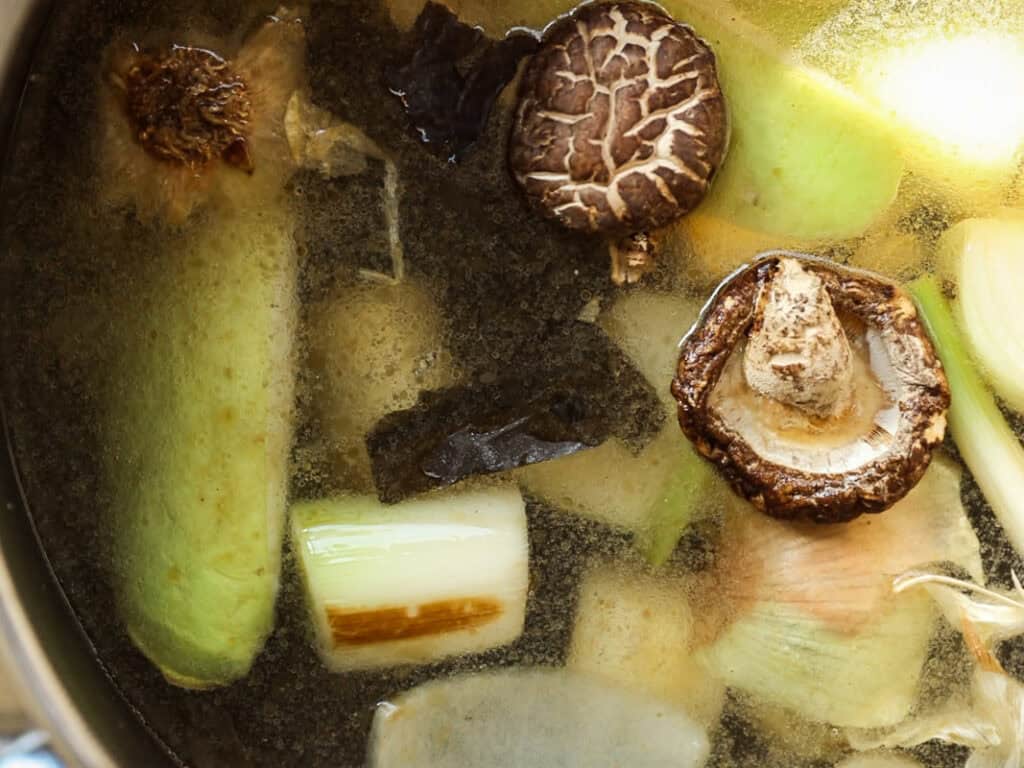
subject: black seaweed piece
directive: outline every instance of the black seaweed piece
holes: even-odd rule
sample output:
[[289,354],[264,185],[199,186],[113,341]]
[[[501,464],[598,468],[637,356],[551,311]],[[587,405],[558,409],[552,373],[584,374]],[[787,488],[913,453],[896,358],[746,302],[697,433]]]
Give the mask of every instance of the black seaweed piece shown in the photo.
[[564,456],[597,445],[614,435],[637,451],[657,433],[664,421],[664,412],[654,388],[599,328],[583,322],[572,323],[566,334],[555,337],[539,355],[553,363],[534,369],[510,365],[510,374],[491,384],[452,387],[441,391],[423,393],[415,407],[385,416],[366,439],[380,500],[390,503],[426,490],[450,485],[470,476],[498,472]]
[[539,42],[533,35],[523,32],[512,32],[500,41],[488,40],[480,29],[464,24],[444,5],[428,1],[413,27],[415,51],[408,65],[388,68],[384,78],[391,92],[399,97],[414,129],[425,143],[455,161],[476,141],[483,131],[499,93],[515,75],[519,61],[536,50]]

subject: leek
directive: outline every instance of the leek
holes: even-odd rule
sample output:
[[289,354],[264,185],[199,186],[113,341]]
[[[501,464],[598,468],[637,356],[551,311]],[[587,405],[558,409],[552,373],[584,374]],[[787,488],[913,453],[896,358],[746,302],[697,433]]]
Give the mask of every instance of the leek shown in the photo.
[[371,734],[369,768],[554,768],[558,766],[578,766],[588,768],[698,768],[706,763],[710,750],[707,733],[683,713],[659,700],[564,670],[540,669],[495,672],[427,683],[378,707]]
[[494,489],[424,497],[392,506],[383,506],[375,497],[357,496],[301,503],[292,508],[292,544],[303,575],[309,607],[324,664],[334,672],[428,662],[455,655],[486,650],[512,642],[520,635],[524,624],[528,577],[528,551],[525,506],[516,490]]
[[1016,551],[1024,555],[1024,510],[1021,505],[1024,494],[1024,449],[1003,416],[993,396],[976,370],[936,278],[925,275],[909,285],[947,374],[952,396],[949,419],[951,433],[963,458]]

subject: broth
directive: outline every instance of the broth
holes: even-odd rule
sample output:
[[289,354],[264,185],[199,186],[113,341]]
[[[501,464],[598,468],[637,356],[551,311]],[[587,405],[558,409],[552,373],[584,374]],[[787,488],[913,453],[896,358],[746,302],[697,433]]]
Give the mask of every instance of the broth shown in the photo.
[[[103,426],[104,394],[119,375],[118,336],[147,310],[147,287],[160,271],[160,254],[192,247],[216,214],[201,209],[179,228],[147,222],[100,199],[97,147],[101,135],[98,94],[110,41],[154,29],[207,45],[249,34],[273,8],[239,1],[70,0],[57,6],[33,67],[3,183],[4,395],[14,452],[40,539],[63,591],[115,686],[169,753],[186,766],[361,766],[376,705],[429,680],[505,667],[562,666],[570,653],[581,586],[593,562],[617,562],[628,572],[644,570],[629,531],[577,513],[583,501],[527,490],[530,586],[523,633],[512,645],[419,666],[331,674],[319,661],[294,554],[286,543],[274,629],[247,676],[227,686],[202,692],[175,687],[140,653],[113,614],[113,583],[123,565],[113,557],[108,509],[114,501],[103,477],[107,445]],[[407,335],[434,334],[444,355],[428,364],[453,370],[440,385],[486,386],[521,371],[538,378],[605,353],[595,336],[579,332],[581,314],[610,307],[623,292],[609,281],[604,239],[571,232],[529,210],[508,170],[505,149],[513,117],[512,88],[501,96],[483,134],[456,164],[425,149],[380,77],[389,68],[410,58],[413,43],[407,30],[422,4],[371,0],[315,0],[308,13],[306,66],[311,98],[369,136],[394,163],[401,186],[399,216],[406,277],[421,293],[409,302]],[[294,220],[299,263],[297,423],[289,464],[290,501],[368,490],[359,446],[339,445],[326,434],[322,408],[333,384],[324,366],[323,308],[359,283],[358,270],[390,270],[386,214],[381,203],[385,164],[371,159],[367,172],[329,179],[310,169],[292,174],[283,193]],[[711,766],[829,766],[845,755],[838,728],[797,718],[732,689],[711,730]],[[765,248],[790,245],[783,239],[720,228],[697,217],[667,240],[656,270],[639,288],[690,305],[703,302],[718,279]],[[815,242],[814,253],[904,279],[907,261],[889,256],[909,241],[930,268],[934,243],[956,215],[920,181],[905,184],[888,217],[861,236]],[[1021,566],[968,472],[961,491],[991,584],[1010,587],[1010,570]],[[926,709],[964,685],[971,671],[960,635],[947,627],[935,633],[921,685]],[[688,529],[666,567],[675,578],[712,578],[727,502],[715,497],[709,519]],[[474,17],[486,3],[455,3],[454,9],[492,34],[570,9],[523,1],[517,13],[498,7],[491,19]],[[963,765],[967,751],[933,742],[913,751],[924,766],[941,768]],[[368,348],[376,366],[406,355],[420,364],[422,353],[383,334],[383,345]],[[1024,640],[1002,644],[998,657],[1012,674],[1024,676]],[[661,419],[657,398],[628,414],[636,423]],[[751,17],[797,3],[743,3]],[[431,326],[417,302],[437,305],[440,321]],[[796,39],[792,12],[779,40]],[[695,607],[712,613],[717,599],[705,596]],[[352,421],[372,425],[372,416],[356,413]],[[653,382],[664,399],[669,378]],[[416,401],[403,392],[400,411]],[[613,398],[607,387],[592,396]]]

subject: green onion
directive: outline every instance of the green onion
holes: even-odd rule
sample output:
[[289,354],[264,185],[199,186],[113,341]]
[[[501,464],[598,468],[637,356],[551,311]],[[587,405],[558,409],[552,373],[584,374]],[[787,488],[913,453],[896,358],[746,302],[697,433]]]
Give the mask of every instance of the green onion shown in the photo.
[[947,374],[952,395],[949,422],[951,433],[965,462],[972,473],[1011,543],[1018,553],[1024,553],[1024,457],[1024,449],[1006,421],[993,396],[977,371],[937,280],[933,275],[918,279],[909,285]]

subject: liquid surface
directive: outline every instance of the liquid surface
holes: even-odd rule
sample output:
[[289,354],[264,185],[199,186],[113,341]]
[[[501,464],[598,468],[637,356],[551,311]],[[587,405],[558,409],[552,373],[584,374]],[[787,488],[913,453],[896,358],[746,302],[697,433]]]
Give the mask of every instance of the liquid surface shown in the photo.
[[[577,606],[615,618],[630,605],[604,605],[589,573],[594,563],[615,562],[623,585],[643,570],[630,528],[587,514],[593,489],[630,470],[638,452],[613,439],[595,450],[593,467],[579,454],[566,465],[591,474],[576,500],[571,487],[545,496],[541,479],[526,482],[531,584],[524,632],[512,646],[419,667],[331,675],[319,662],[296,565],[286,544],[275,629],[244,680],[202,693],[174,687],[143,657],[111,613],[113,581],[123,566],[113,556],[107,513],[112,493],[103,480],[103,457],[114,451],[102,424],[111,382],[119,379],[118,333],[147,312],[146,293],[160,269],[160,254],[192,247],[214,213],[200,210],[184,226],[166,227],[105,203],[101,190],[102,97],[111,41],[146,37],[205,46],[235,45],[275,7],[231,0],[70,0],[55,10],[32,72],[3,182],[2,281],[5,287],[3,396],[15,454],[37,530],[59,581],[111,680],[173,758],[198,768],[224,766],[362,767],[376,705],[430,680],[505,667],[562,666],[578,651]],[[306,18],[308,87],[312,101],[364,133],[396,167],[401,189],[398,217],[408,287],[387,288],[391,310],[375,316],[378,287],[361,281],[360,271],[390,272],[394,255],[382,193],[388,170],[371,156],[363,173],[327,178],[314,170],[297,171],[283,187],[299,253],[297,427],[289,463],[288,494],[291,501],[373,489],[363,440],[334,437],[367,431],[381,414],[414,404],[415,391],[382,392],[377,400],[343,388],[345,371],[364,365],[371,390],[401,375],[425,388],[491,385],[513,371],[555,371],[581,317],[608,310],[622,293],[609,280],[606,243],[566,231],[528,209],[507,170],[505,149],[512,119],[513,89],[504,91],[480,140],[455,165],[425,149],[384,84],[383,72],[411,56],[410,26],[423,4],[411,0],[314,0]],[[913,173],[885,215],[857,237],[802,240],[756,233],[698,212],[669,231],[658,267],[642,288],[691,308],[727,273],[765,248],[802,245],[820,255],[904,279],[930,265],[936,239],[958,214]],[[832,766],[848,754],[837,728],[801,718],[748,694],[729,690],[710,729],[713,768]],[[792,3],[745,0],[738,4],[780,51],[820,62],[835,39],[854,51],[881,20],[903,17],[895,4]],[[452,9],[496,38],[513,25],[541,27],[570,3],[461,0]],[[966,472],[961,490],[991,584],[1009,586],[1011,568],[1022,569]],[[712,499],[707,520],[685,534],[667,566],[671,578],[715,580],[715,548],[726,506]],[[968,674],[961,637],[947,628],[936,633],[921,685],[925,710],[964,684]],[[639,458],[657,467],[664,447],[684,444],[669,412],[640,415],[668,425]],[[966,750],[930,743],[912,753],[927,768],[959,768]],[[1024,676],[1024,643],[1011,641],[998,650],[1009,672]],[[671,375],[672,360],[637,360],[643,374]],[[694,615],[716,613],[714,592],[692,605]],[[1002,28],[1011,8],[994,20],[972,17],[981,28]],[[348,317],[358,317],[368,332],[353,340]],[[613,635],[617,620],[596,621],[600,633]],[[1012,190],[984,206],[1018,202]],[[128,379],[117,383],[121,392],[148,386]],[[723,694],[697,688],[702,705]],[[948,14],[961,11],[958,3],[931,3]],[[849,79],[847,61],[828,70]],[[651,381],[664,399],[669,380]],[[696,675],[687,659],[679,676]],[[967,185],[966,197],[988,195]]]

